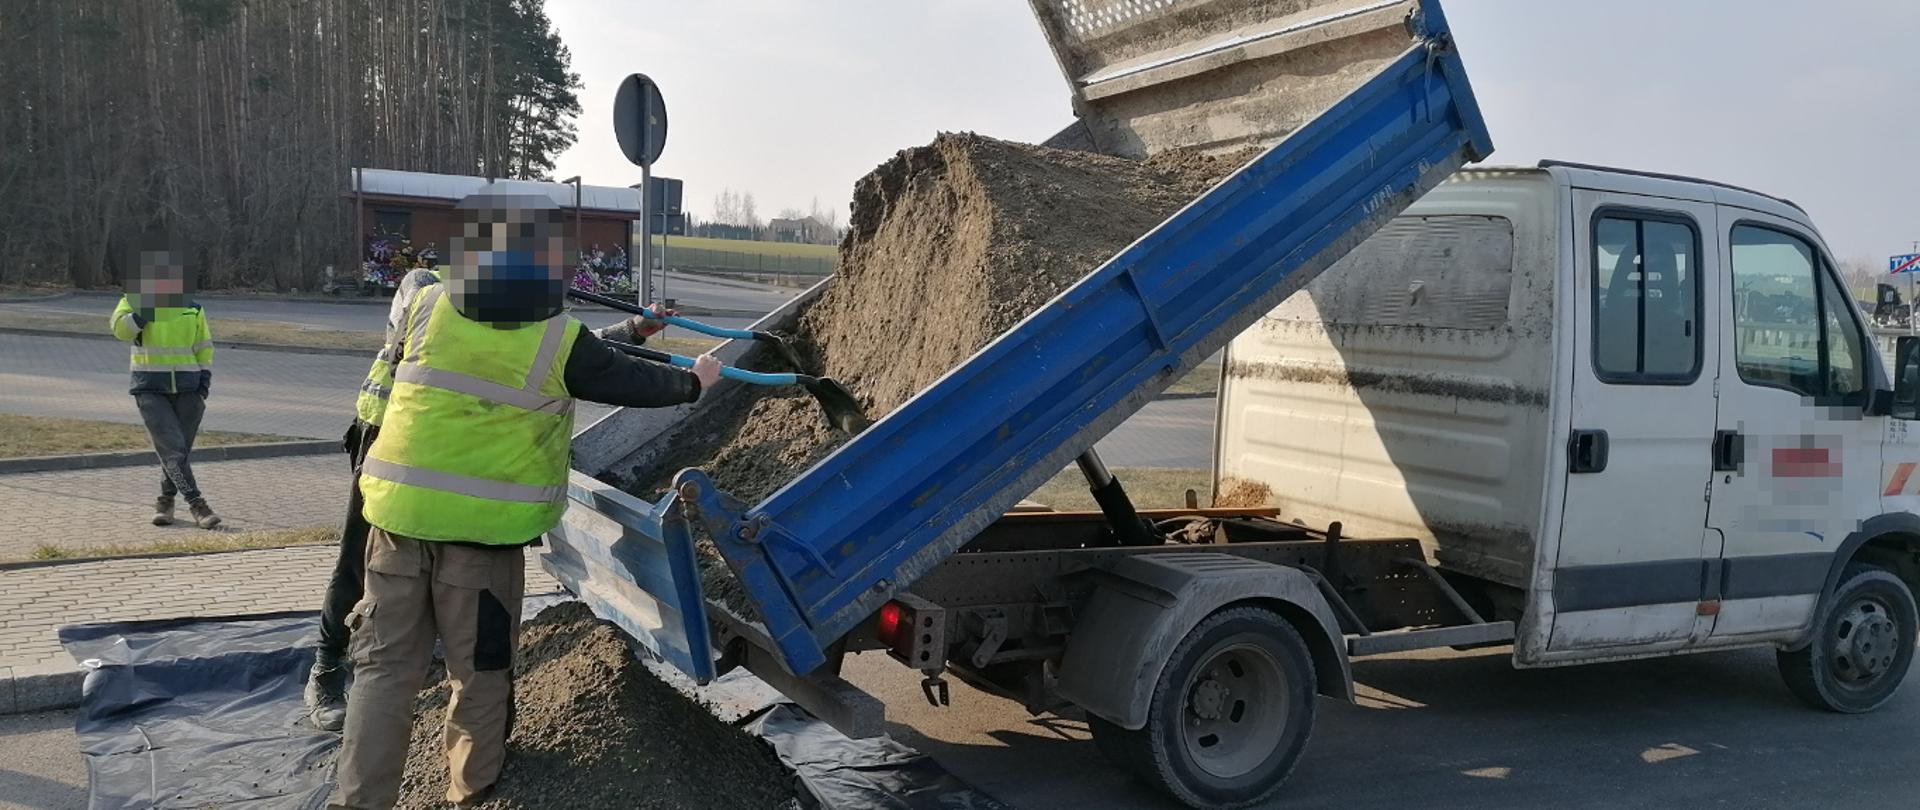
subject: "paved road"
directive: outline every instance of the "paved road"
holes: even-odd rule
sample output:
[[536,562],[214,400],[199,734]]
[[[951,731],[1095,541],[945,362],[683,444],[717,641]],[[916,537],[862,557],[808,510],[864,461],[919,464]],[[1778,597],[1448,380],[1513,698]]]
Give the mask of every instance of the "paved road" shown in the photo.
[[[220,348],[216,353],[216,370],[203,428],[324,439],[338,438],[352,417],[355,394],[367,371],[370,357]],[[128,393],[127,348],[117,341],[0,333],[0,412],[44,416],[60,416],[137,424],[139,419]],[[577,410],[577,424],[586,425],[609,410],[593,403],[582,403]],[[334,309],[354,308],[335,304]]]
[[[387,307],[374,304],[348,304],[242,296],[216,296],[205,301],[217,334],[219,318],[274,321],[321,329],[344,330],[376,330],[384,328]],[[801,290],[669,273],[664,291],[682,305],[724,310],[767,312],[797,294]],[[103,326],[119,295],[110,293],[79,292],[51,300],[0,304],[0,312],[45,313],[76,313],[100,315]],[[586,308],[574,313],[590,326],[601,327],[622,319],[626,316],[597,308]],[[734,328],[749,326],[753,318],[714,316],[702,320]],[[674,329],[668,334],[682,336],[690,334]]]
[[[265,433],[311,438],[337,438],[350,418],[355,393],[369,362],[360,357],[233,349],[218,350],[214,386],[204,423],[205,429]],[[113,341],[0,333],[0,412],[139,423],[127,393],[126,347]],[[1203,468],[1209,465],[1213,410],[1213,399],[1155,401],[1098,445],[1109,466]],[[581,402],[576,422],[583,427],[608,411],[603,406]],[[356,307],[323,304],[310,306],[349,310]]]
[[73,726],[75,712],[71,710],[24,715],[0,716],[0,810],[76,810],[86,807],[87,774]]
[[[1902,694],[1878,713],[1860,717],[1828,714],[1802,707],[1781,685],[1768,651],[1748,651],[1524,672],[1510,668],[1506,650],[1412,654],[1357,662],[1361,705],[1319,700],[1316,733],[1276,807],[1340,810],[1383,807],[1459,808],[1544,807],[1912,808],[1920,804],[1920,734],[1920,683],[1911,678]],[[953,683],[953,707],[931,709],[919,695],[919,676],[875,652],[848,661],[847,677],[886,700],[894,737],[930,754],[958,775],[1018,807],[1172,808],[1098,755],[1082,721],[1030,716],[1016,705]]]
[[1140,467],[1183,469],[1208,469],[1211,464],[1213,434],[1216,400],[1208,397],[1154,401],[1150,403],[1096,445],[1104,463],[1111,468]]

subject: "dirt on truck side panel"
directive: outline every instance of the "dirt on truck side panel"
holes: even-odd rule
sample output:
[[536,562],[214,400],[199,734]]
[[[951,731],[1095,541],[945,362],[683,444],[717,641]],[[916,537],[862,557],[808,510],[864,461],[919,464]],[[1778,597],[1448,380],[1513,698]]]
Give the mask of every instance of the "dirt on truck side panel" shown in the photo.
[[1555,361],[1555,273],[1559,263],[1554,187],[1544,171],[1469,169],[1434,190],[1231,343],[1222,394],[1219,475],[1269,485],[1285,518],[1320,527],[1338,519],[1350,537],[1418,537],[1435,560],[1451,569],[1522,589],[1530,584],[1547,482]]

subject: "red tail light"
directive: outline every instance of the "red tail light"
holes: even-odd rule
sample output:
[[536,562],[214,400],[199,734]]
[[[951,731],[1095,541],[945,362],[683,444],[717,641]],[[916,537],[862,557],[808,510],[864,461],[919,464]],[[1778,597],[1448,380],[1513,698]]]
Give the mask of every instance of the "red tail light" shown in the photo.
[[903,618],[903,608],[895,602],[887,602],[879,611],[878,625],[876,634],[879,640],[890,647],[901,647],[900,641]]

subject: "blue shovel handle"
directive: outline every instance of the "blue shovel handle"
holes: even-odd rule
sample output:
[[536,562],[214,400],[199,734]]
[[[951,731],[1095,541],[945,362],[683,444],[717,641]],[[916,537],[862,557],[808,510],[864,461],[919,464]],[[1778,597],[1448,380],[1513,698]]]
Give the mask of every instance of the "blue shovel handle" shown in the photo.
[[[749,384],[765,386],[791,386],[803,384],[802,375],[791,373],[768,373],[748,371],[730,366],[722,366],[721,377]],[[618,349],[628,354],[690,370],[695,364],[694,358],[616,341],[605,341]]]
[[661,316],[645,306],[580,290],[569,289],[567,294],[575,298],[651,319],[660,320],[704,335],[732,339],[755,339],[760,335],[752,330],[727,328],[709,324],[675,315]]
[[669,324],[677,326],[699,333],[715,337],[734,339],[756,339],[756,333],[752,330],[728,328],[709,324],[674,315],[658,316],[647,307],[641,307],[641,313],[643,317],[659,319]]

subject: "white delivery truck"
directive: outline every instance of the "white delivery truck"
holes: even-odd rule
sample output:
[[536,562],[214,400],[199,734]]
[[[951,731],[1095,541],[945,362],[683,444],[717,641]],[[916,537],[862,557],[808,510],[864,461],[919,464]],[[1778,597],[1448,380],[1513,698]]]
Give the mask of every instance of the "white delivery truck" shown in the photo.
[[1538,667],[1760,645],[1776,646],[1783,679],[1796,695],[1826,710],[1863,713],[1886,702],[1908,672],[1916,641],[1915,589],[1920,587],[1920,446],[1907,437],[1915,409],[1912,337],[1896,349],[1898,391],[1807,212],[1787,200],[1702,180],[1548,161],[1535,168],[1466,169],[1428,195],[1229,345],[1217,425],[1217,490],[1269,499],[1283,520],[1310,526],[1339,522],[1351,537],[1414,537],[1461,594],[1489,619],[1514,621],[1514,664]]

